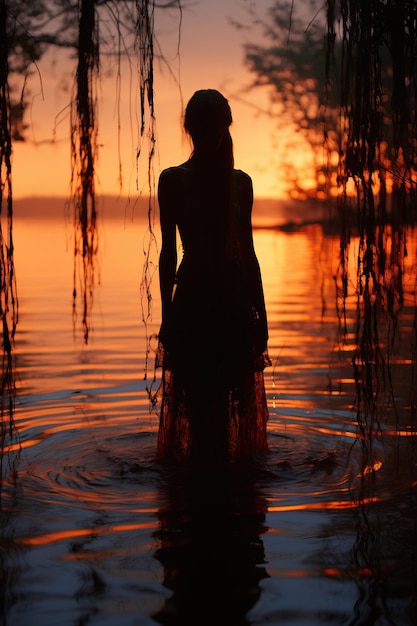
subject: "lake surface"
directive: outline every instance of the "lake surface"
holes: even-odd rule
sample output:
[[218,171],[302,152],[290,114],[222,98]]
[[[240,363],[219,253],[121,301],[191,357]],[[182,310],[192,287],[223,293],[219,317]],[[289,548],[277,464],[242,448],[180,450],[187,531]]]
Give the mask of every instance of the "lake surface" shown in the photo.
[[353,296],[347,303],[348,336],[344,343],[340,341],[335,287],[339,242],[319,225],[255,230],[255,245],[262,270],[269,322],[271,367],[264,371],[269,410],[269,455],[252,467],[238,467],[224,475],[192,474],[161,467],[154,460],[159,415],[149,402],[147,387],[155,389],[152,342],[146,366],[148,338],[158,331],[160,318],[155,247],[151,254],[152,316],[144,326],[140,284],[149,237],[141,215],[102,217],[98,227],[98,250],[87,344],[84,340],[80,302],[73,313],[73,231],[58,201],[55,219],[16,218],[14,225],[15,255],[19,302],[19,319],[15,343],[17,387],[14,436],[6,442],[1,499],[1,623],[10,626],[124,626],[210,624],[315,626],[321,624],[416,624],[417,575],[417,460],[409,382],[416,376],[407,352],[414,337],[416,233],[410,233],[401,354],[393,359],[393,399],[387,400],[371,447],[360,442],[352,363],[356,300]]

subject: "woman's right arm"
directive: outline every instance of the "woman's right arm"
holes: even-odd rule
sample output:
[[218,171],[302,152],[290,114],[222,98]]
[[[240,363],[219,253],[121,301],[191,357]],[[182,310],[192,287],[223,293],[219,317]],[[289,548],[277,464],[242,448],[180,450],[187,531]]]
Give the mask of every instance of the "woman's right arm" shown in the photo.
[[159,179],[158,190],[158,199],[160,214],[160,222],[162,239],[162,243],[159,261],[159,273],[162,314],[162,323],[159,335],[159,339],[166,347],[169,340],[169,336],[172,316],[172,299],[177,263],[176,232],[176,203],[178,195],[175,189],[175,171],[169,169],[162,172]]

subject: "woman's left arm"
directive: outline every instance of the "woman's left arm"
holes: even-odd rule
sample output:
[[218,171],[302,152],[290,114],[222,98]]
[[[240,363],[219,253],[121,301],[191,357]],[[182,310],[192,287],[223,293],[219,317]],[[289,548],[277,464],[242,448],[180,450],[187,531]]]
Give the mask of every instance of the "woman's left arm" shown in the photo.
[[240,207],[241,211],[240,220],[240,237],[242,257],[245,265],[250,292],[251,303],[255,310],[257,330],[256,335],[256,345],[257,351],[260,355],[267,349],[268,333],[267,318],[261,274],[259,263],[256,254],[254,246],[252,224],[253,192],[253,187],[251,178],[246,174],[242,172],[240,188]]

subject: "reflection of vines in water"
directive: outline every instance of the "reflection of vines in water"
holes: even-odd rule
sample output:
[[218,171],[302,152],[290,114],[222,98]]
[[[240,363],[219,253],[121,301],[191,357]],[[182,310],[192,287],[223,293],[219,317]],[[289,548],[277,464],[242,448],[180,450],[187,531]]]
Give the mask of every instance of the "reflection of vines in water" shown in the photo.
[[13,347],[13,343],[18,317],[17,291],[14,264],[13,231],[12,232],[13,214],[11,170],[11,156],[12,152],[8,91],[8,50],[6,32],[6,4],[4,0],[0,0],[0,117],[1,149],[0,200],[0,313],[3,335],[3,354],[1,378],[1,444],[0,455],[2,455],[4,438],[7,431],[5,415],[8,415],[9,429],[12,429],[13,419],[15,384],[15,373]]
[[73,183],[75,178],[75,190],[73,200],[75,206],[74,225],[74,269],[73,292],[73,311],[75,320],[78,285],[80,287],[83,313],[82,320],[84,339],[87,344],[89,333],[89,317],[92,304],[95,276],[95,260],[97,249],[95,181],[95,161],[97,130],[96,121],[96,101],[94,89],[99,70],[99,52],[97,30],[95,15],[95,3],[88,0],[82,0],[79,24],[78,63],[76,78],[76,94],[75,105],[72,109],[71,130],[71,144]]
[[[416,324],[407,327],[401,326],[406,318],[402,314],[404,303],[404,262],[407,256],[407,226],[416,222],[417,142],[416,94],[417,24],[417,6],[414,1],[386,2],[371,0],[365,3],[360,0],[328,0],[328,43],[330,54],[336,41],[336,13],[340,11],[342,35],[342,61],[339,69],[341,137],[339,172],[339,183],[342,190],[338,205],[342,227],[340,245],[339,292],[342,303],[341,324],[345,338],[348,331],[346,304],[349,297],[351,240],[352,229],[359,232],[359,246],[357,256],[355,291],[356,302],[355,351],[352,360],[357,393],[357,418],[368,452],[372,449],[373,438],[379,427],[383,396],[388,406],[396,415],[396,391],[393,386],[391,364],[401,330],[413,338],[408,343],[409,354],[403,357],[412,361],[411,375],[415,375],[416,353]],[[411,400],[405,424],[415,427],[416,401],[412,377],[410,377]]]
[[370,472],[362,476],[358,492],[358,507],[353,509],[356,539],[353,545],[351,560],[351,574],[358,587],[358,598],[354,606],[354,616],[349,624],[381,623],[394,625],[400,623],[416,623],[417,612],[415,603],[416,565],[415,521],[416,515],[416,502],[415,493],[397,481],[395,467],[389,467],[385,472],[383,498],[378,497],[374,475]]

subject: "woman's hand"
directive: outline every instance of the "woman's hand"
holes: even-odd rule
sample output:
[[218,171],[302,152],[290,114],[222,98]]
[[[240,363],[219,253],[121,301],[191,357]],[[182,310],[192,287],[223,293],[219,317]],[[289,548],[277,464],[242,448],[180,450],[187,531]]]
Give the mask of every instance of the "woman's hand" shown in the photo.
[[170,319],[166,319],[162,321],[162,323],[158,335],[158,339],[160,343],[161,343],[165,350],[170,350],[172,343],[172,323]]

